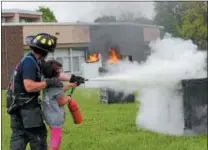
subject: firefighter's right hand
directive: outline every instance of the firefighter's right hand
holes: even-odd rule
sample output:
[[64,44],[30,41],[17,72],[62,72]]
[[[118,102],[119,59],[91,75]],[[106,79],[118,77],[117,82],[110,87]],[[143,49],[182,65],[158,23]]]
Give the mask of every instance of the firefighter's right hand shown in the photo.
[[53,77],[55,78],[45,78],[44,80],[46,83],[47,87],[55,85],[57,82],[58,81],[57,78]]

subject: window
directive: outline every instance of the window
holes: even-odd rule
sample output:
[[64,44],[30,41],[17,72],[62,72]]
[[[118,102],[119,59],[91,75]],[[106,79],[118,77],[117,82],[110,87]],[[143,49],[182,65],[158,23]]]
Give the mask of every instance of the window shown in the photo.
[[71,54],[72,58],[73,68],[73,73],[77,73],[75,74],[80,73],[81,73],[81,66],[85,61],[85,49],[79,48],[73,48],[71,49],[72,55]]
[[63,59],[61,57],[57,57],[56,60],[58,62],[61,64],[62,64],[62,68],[60,70],[61,72],[64,71],[63,66]]
[[84,55],[83,57],[79,57],[79,61],[80,65],[81,65],[86,62],[85,59]]
[[56,60],[58,62],[61,64],[63,64],[63,59],[61,57],[57,57]]
[[52,53],[48,53],[47,57],[54,57],[54,52]]
[[46,61],[51,60],[55,60],[54,57],[48,57],[47,56]]
[[74,57],[72,58],[73,64],[73,72],[79,72],[80,70],[79,61],[79,57]]
[[73,55],[74,56],[84,56],[84,51],[82,50],[74,50],[72,51]]
[[63,60],[63,65],[62,63],[63,67],[64,72],[71,72],[71,62],[70,57],[65,57]]
[[[55,49],[57,50],[53,53],[49,53],[46,60],[55,60],[62,64],[62,68],[64,72],[68,73],[72,73],[71,72],[78,74],[81,73],[81,67],[80,67],[84,62],[85,64],[85,51],[80,49],[75,50],[71,49]],[[70,53],[71,52],[73,53]]]

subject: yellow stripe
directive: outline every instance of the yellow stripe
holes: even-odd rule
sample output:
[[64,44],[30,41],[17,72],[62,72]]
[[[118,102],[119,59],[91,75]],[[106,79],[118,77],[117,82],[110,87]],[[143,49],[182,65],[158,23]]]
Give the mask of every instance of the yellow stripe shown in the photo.
[[39,35],[35,38],[38,40],[43,36]]
[[42,44],[45,44],[46,43],[46,39],[44,37],[41,41]]
[[51,40],[49,40],[48,43],[49,46],[53,45],[52,44]]

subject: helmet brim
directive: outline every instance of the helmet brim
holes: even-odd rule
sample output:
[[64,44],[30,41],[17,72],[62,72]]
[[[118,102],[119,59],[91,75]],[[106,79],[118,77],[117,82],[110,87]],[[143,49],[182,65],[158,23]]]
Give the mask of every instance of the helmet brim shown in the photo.
[[25,40],[25,43],[28,45],[30,45],[32,40],[33,40],[35,36],[31,35],[32,36],[27,36]]

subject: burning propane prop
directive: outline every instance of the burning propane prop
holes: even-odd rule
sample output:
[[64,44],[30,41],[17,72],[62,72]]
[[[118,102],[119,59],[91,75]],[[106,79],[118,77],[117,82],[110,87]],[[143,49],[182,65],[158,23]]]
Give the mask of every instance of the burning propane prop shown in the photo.
[[[106,59],[101,62],[106,62],[107,64],[112,65],[116,64],[120,61],[126,60],[129,61],[133,62],[132,61],[132,56],[126,55],[120,55],[118,49],[114,47],[110,47],[109,49],[108,47],[107,53],[108,51],[108,55],[107,59]],[[100,55],[101,57],[100,53],[96,52],[89,54],[86,63],[93,63],[100,62]],[[108,70],[105,65],[101,67],[99,67],[98,71],[99,69],[100,74],[107,73],[108,71]],[[101,79],[96,77],[97,78],[91,79],[87,79],[84,81],[104,81],[102,80]]]
[[[106,59],[101,62],[105,62],[105,63],[101,65],[103,66],[98,68],[98,73],[99,71],[100,76],[105,75],[108,71],[107,66],[106,68],[107,63],[109,65],[116,65],[119,61],[123,61],[126,60],[132,62],[132,56],[126,55],[120,55],[119,51],[118,49],[114,47],[110,47],[109,49],[108,47],[107,53],[108,51],[108,55],[107,59]],[[100,61],[100,54],[97,52],[95,52],[88,55],[88,59],[87,59],[86,63],[95,63]],[[101,81],[105,82],[106,81],[106,77],[104,81],[102,78],[103,77],[90,77],[90,79],[86,79],[85,81],[92,81],[96,82],[97,81]],[[112,79],[107,80],[110,81],[112,81]]]
[[97,53],[91,53],[93,54],[89,55],[88,60],[85,62],[90,63],[98,62],[100,59],[99,58],[99,54]]
[[114,48],[110,48],[108,49],[109,57],[108,62],[109,64],[113,64],[117,63],[120,59],[120,57],[117,52]]
[[[118,62],[120,59],[121,61],[121,59],[118,53],[115,48],[109,48],[108,51],[108,56],[109,56],[107,61],[109,65],[110,64],[114,64]],[[93,53],[88,56],[88,60],[85,62],[90,63],[94,63],[100,61],[99,55],[100,54],[96,52],[94,53]]]

